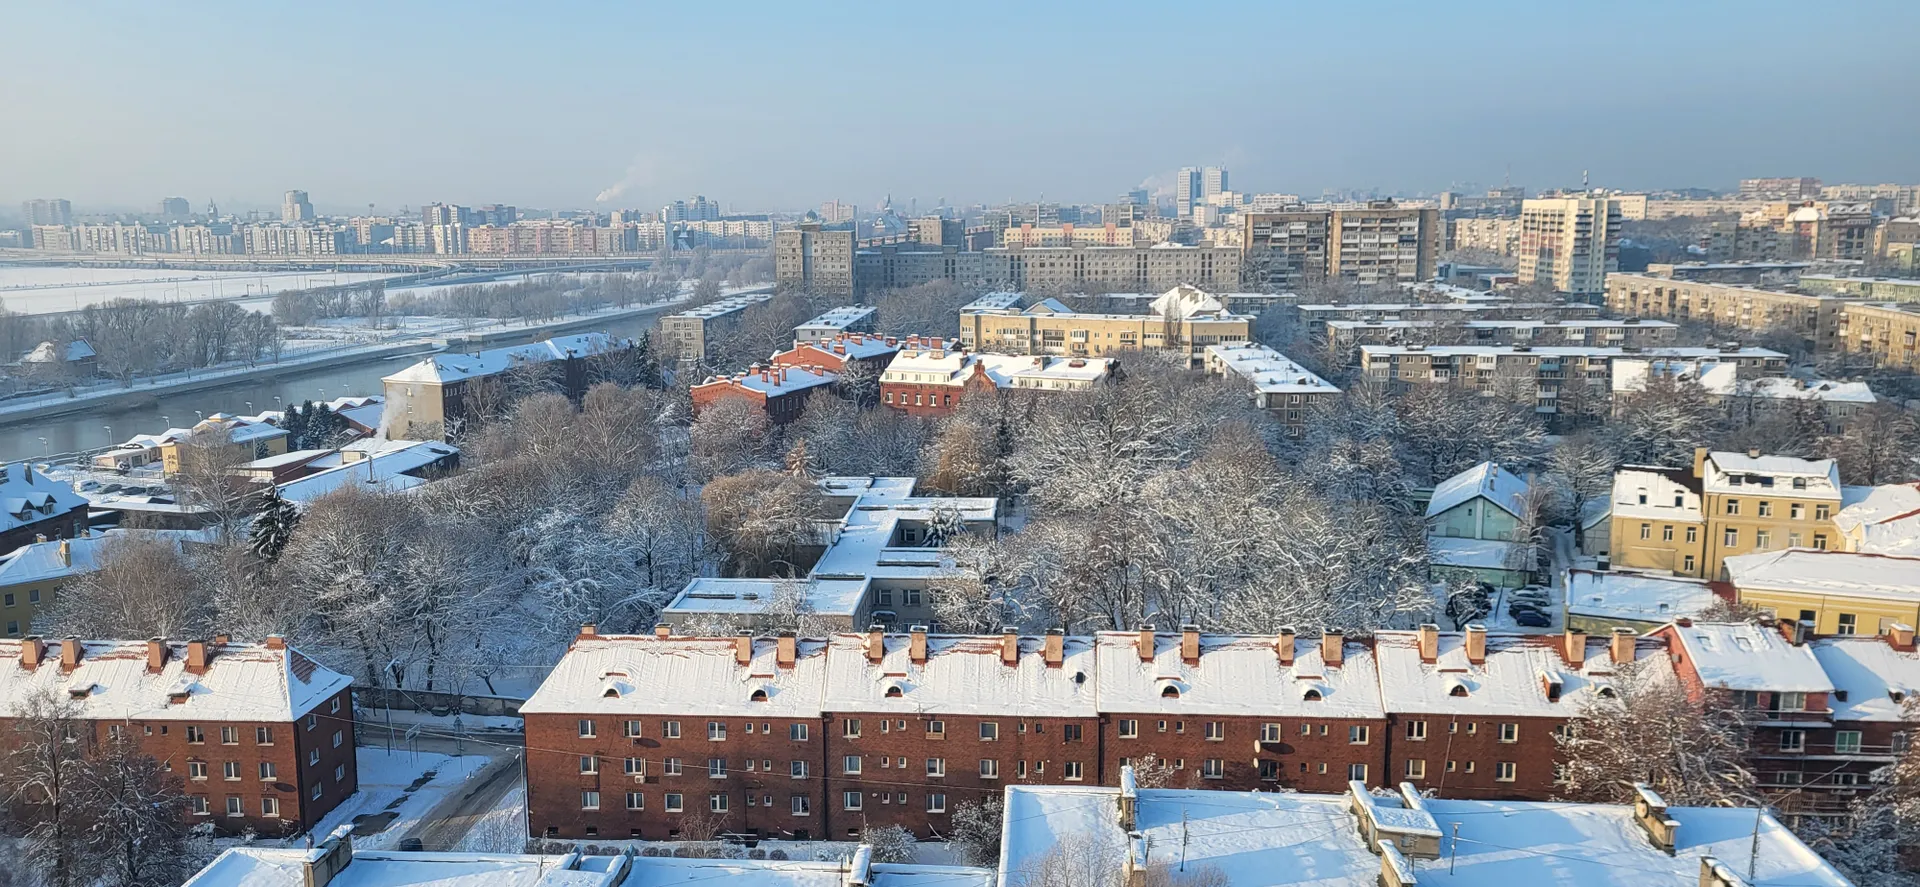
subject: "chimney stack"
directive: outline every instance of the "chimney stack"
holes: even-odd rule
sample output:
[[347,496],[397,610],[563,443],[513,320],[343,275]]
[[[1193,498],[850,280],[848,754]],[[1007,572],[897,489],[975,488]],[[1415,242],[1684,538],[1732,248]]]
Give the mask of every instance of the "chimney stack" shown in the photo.
[[1471,623],[1465,627],[1465,639],[1466,655],[1469,663],[1477,665],[1485,663],[1486,655],[1486,629],[1484,625]]
[[1563,658],[1570,667],[1577,669],[1583,667],[1586,654],[1586,645],[1587,637],[1584,631],[1568,627],[1563,636]]
[[1183,624],[1182,628],[1181,643],[1181,658],[1184,663],[1190,665],[1198,665],[1200,661],[1200,635],[1199,626],[1195,624]]
[[1018,632],[1016,627],[1008,626],[1002,629],[1000,657],[1003,665],[1012,666],[1018,666],[1019,652]]
[[1610,641],[1610,655],[1613,662],[1617,665],[1622,665],[1634,661],[1635,657],[1637,637],[1631,628],[1615,627],[1612,631]]
[[152,674],[158,674],[163,670],[167,660],[168,650],[164,639],[160,637],[153,637],[147,641],[147,673]]
[[352,824],[347,824],[339,827],[321,841],[317,847],[309,851],[302,861],[304,887],[326,887],[341,871],[350,866],[353,860],[353,849],[351,839]]
[[1333,628],[1324,628],[1321,640],[1321,653],[1324,664],[1329,667],[1336,667],[1342,665],[1344,656],[1344,636],[1342,630]]
[[215,634],[212,639],[212,644],[219,646],[227,645],[231,643],[231,634],[222,632]]
[[875,623],[870,625],[865,646],[865,655],[868,662],[872,664],[879,664],[883,659],[885,650],[884,645],[885,627],[881,624]]
[[68,567],[72,566],[71,548],[69,540],[62,539],[59,544],[58,548],[59,558],[62,565]]
[[264,644],[265,648],[271,650],[282,650],[286,649],[286,645],[284,636],[279,634],[270,634],[265,637]]
[[661,640],[669,639],[672,635],[672,627],[667,623],[657,623],[654,629],[654,635],[656,639]]
[[1289,667],[1294,664],[1296,649],[1296,631],[1292,626],[1282,627],[1276,641],[1276,649],[1280,664]]
[[794,667],[797,659],[797,639],[794,631],[785,630],[778,633],[776,640],[776,663],[779,668],[789,669]]
[[1139,625],[1136,642],[1136,651],[1141,662],[1154,660],[1156,642],[1155,638],[1154,627],[1150,622]]
[[1813,633],[1813,623],[1809,620],[1797,620],[1780,621],[1779,626],[1782,635],[1794,646],[1803,646]]
[[1437,661],[1439,628],[1436,624],[1424,623],[1418,626],[1418,643],[1420,659],[1423,663],[1432,664]]
[[575,641],[584,640],[590,640],[599,639],[596,623],[588,622],[582,624]]
[[1888,642],[1894,649],[1906,652],[1914,652],[1916,648],[1916,632],[1913,626],[1902,623],[1894,623],[1889,629]]
[[37,668],[44,657],[45,647],[41,637],[36,634],[25,638],[21,645],[21,653],[20,662],[23,669],[31,671]]
[[1057,668],[1063,666],[1064,652],[1064,629],[1060,628],[1048,629],[1045,635],[1043,649],[1043,656],[1046,667]]
[[78,668],[82,656],[81,643],[76,636],[68,636],[62,641],[61,666],[63,673],[70,673]]
[[753,655],[753,630],[744,628],[737,631],[734,641],[734,656],[737,666],[744,667],[750,665]]
[[209,644],[203,640],[190,640],[187,645],[187,658],[185,669],[187,673],[197,675],[203,674],[208,670],[210,659]]
[[928,628],[924,625],[912,625],[910,629],[910,636],[909,657],[911,662],[917,665],[926,663],[928,657],[927,638]]

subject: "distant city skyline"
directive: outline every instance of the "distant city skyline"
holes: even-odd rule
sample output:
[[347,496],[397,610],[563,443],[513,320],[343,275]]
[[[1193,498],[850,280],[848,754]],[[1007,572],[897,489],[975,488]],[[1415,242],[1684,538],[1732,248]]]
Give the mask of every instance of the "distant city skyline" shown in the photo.
[[[1785,2],[1670,4],[1635,0],[1607,5],[1604,19],[1549,4],[1483,0],[1451,5],[1191,4],[1178,16],[1210,25],[1212,40],[1176,43],[1165,6],[1134,3],[1023,5],[826,7],[742,3],[719,31],[702,8],[620,5],[579,8],[346,5],[290,7],[219,3],[187,9],[126,4],[21,6],[6,13],[16,70],[60,72],[0,98],[0,114],[20,136],[0,141],[0,206],[42,196],[72,199],[77,211],[150,208],[165,196],[271,211],[288,189],[309,191],[319,212],[390,211],[436,201],[560,208],[649,208],[700,193],[742,210],[805,209],[835,198],[867,207],[889,192],[899,205],[1036,200],[1103,203],[1144,182],[1166,189],[1181,166],[1227,166],[1238,190],[1318,194],[1329,188],[1431,193],[1464,182],[1523,184],[1531,190],[1577,185],[1584,170],[1598,187],[1732,189],[1743,176],[1817,176],[1829,182],[1913,181],[1910,145],[1920,141],[1920,60],[1902,42],[1920,25],[1920,6],[1892,0],[1815,7]],[[1818,64],[1763,48],[1802,33],[1820,33],[1844,49],[1844,63]],[[195,64],[155,64],[158,47]]]

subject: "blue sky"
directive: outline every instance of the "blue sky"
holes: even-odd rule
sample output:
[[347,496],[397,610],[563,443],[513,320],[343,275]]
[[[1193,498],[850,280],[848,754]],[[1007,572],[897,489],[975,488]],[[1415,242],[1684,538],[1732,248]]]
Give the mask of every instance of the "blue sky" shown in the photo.
[[280,190],[304,187],[324,211],[441,201],[551,206],[638,206],[699,192],[741,209],[813,207],[825,199],[972,202],[1014,198],[1096,202],[1183,165],[1228,164],[1237,190],[1308,192],[1351,186],[1423,192],[1511,177],[1530,188],[1576,184],[1585,168],[1597,184],[1622,187],[1729,187],[1743,175],[1817,175],[1829,181],[1916,181],[1920,154],[1920,4],[1909,0],[1840,0],[1830,3],[1694,0],[1179,3],[323,3],[72,4],[1,0],[0,199],[64,195],[83,207],[142,206],[174,194],[231,205],[277,205]]

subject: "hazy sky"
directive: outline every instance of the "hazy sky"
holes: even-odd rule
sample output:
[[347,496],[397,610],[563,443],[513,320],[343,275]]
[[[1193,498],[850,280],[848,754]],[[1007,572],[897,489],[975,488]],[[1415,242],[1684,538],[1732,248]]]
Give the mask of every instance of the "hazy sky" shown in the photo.
[[617,188],[602,208],[653,206],[698,192],[741,209],[810,207],[832,197],[868,205],[890,191],[897,201],[1104,200],[1182,165],[1228,164],[1236,190],[1316,193],[1331,186],[1429,191],[1503,178],[1535,188],[1576,184],[1586,168],[1596,184],[1623,187],[1730,187],[1743,175],[1817,175],[1828,181],[1920,181],[1920,3],[1913,0],[1514,0],[1200,3],[906,2],[354,3],[77,3],[0,0],[0,200],[67,196],[80,208],[142,207],[170,194],[231,205],[277,205],[281,190],[303,187],[323,212],[450,201],[578,208]]

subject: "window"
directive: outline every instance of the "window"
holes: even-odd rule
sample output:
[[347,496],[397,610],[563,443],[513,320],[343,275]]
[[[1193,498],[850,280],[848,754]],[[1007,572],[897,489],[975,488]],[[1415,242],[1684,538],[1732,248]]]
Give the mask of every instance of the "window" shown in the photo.
[[344,736],[344,732],[338,730],[332,735],[331,742],[332,747],[339,748],[343,744]]
[[223,779],[228,780],[236,780],[240,779],[239,762],[229,761],[223,763],[222,767],[223,771]]
[[1819,550],[1826,550],[1828,546],[1828,538],[1826,534],[1814,534],[1812,548]]
[[663,775],[670,776],[678,776],[683,774],[682,759],[675,757],[669,757],[662,762],[663,768]]
[[1365,725],[1353,725],[1349,727],[1349,744],[1367,744],[1370,739],[1370,728]]
[[862,792],[856,791],[845,791],[843,794],[843,809],[850,811],[858,811],[863,809],[863,796]]
[[1772,536],[1771,531],[1765,530],[1756,530],[1755,539],[1755,545],[1757,549],[1764,551],[1770,547]]
[[943,793],[929,793],[927,799],[926,812],[933,813],[944,813],[946,810],[946,795]]
[[1507,782],[1511,782],[1515,780],[1516,776],[1516,765],[1512,762],[1498,762],[1496,765],[1496,781]]
[[1082,740],[1082,726],[1078,724],[1064,724],[1061,729],[1063,741],[1070,742],[1078,742]]
[[628,757],[624,759],[623,770],[625,774],[634,777],[644,777],[645,773],[645,759],[634,757]]
[[1406,722],[1406,738],[1411,741],[1424,741],[1427,736],[1427,723],[1423,720],[1416,720]]
[[1518,735],[1518,723],[1501,723],[1499,726],[1499,741],[1503,743],[1512,743],[1517,741]]
[[727,774],[727,766],[724,758],[709,758],[706,763],[706,767],[709,778],[725,778]]
[[1673,525],[1669,524],[1663,526],[1662,533],[1662,541],[1670,542],[1674,540],[1674,529]]
[[324,786],[320,781],[316,780],[309,794],[310,798],[314,800],[319,800],[323,793]]
[[981,759],[979,762],[979,770],[980,778],[987,779],[996,779],[999,777],[997,760],[991,759]]
[[1650,540],[1652,535],[1652,524],[1643,522],[1640,526],[1639,534],[1639,538],[1643,540]]
[[1789,508],[1789,517],[1793,520],[1799,520],[1804,519],[1804,505],[1801,503],[1790,503]]
[[1738,546],[1738,530],[1734,528],[1727,528],[1723,534],[1723,545],[1728,548],[1733,548]]
[[855,755],[843,756],[843,773],[856,775],[862,773],[862,757]]
[[808,774],[807,762],[803,760],[790,761],[790,778],[797,779],[802,779],[807,778]]
[[709,741],[726,741],[727,725],[723,722],[711,721],[707,723],[707,737]]
[[193,814],[197,816],[208,816],[211,812],[207,796],[191,796],[190,803],[190,808]]
[[1411,759],[1406,761],[1405,774],[1405,778],[1410,779],[1423,779],[1425,776],[1426,765],[1424,759]]
[[1858,754],[1861,749],[1862,732],[1858,731],[1839,731],[1835,733],[1834,752],[1838,754]]
[[1836,635],[1855,635],[1857,628],[1857,618],[1855,614],[1841,613],[1837,618]]
[[682,812],[684,808],[683,803],[683,796],[679,793],[666,793],[664,803],[666,812],[673,813]]
[[1138,734],[1138,724],[1137,720],[1127,719],[1123,719],[1118,722],[1118,738],[1127,739],[1137,738]]
[[186,742],[194,744],[205,743],[205,736],[203,728],[195,725],[185,725],[185,734]]
[[[1360,763],[1349,764],[1348,779],[1351,781],[1358,781],[1365,782],[1367,775],[1367,765]],[[1324,763],[1321,770],[1324,772]]]
[[625,809],[637,811],[645,809],[644,800],[644,794],[640,792],[625,792]]
[[625,737],[632,738],[638,738],[642,736],[641,724],[642,722],[638,720],[628,720],[624,722],[623,733]]
[[1778,711],[1805,711],[1806,696],[1805,692],[1783,692],[1775,694],[1775,704]]
[[998,727],[997,722],[981,722],[979,725],[979,737],[981,741],[997,741],[998,737]]
[[224,726],[220,728],[221,744],[226,745],[237,745],[239,742],[239,732],[237,727],[231,726]]
[[944,738],[945,734],[945,726],[943,720],[928,720],[926,728],[926,734],[928,738]]
[[791,815],[798,816],[805,816],[810,815],[810,796],[806,795],[792,795],[790,798],[790,807]]
[[235,796],[230,796],[225,799],[226,813],[227,817],[240,817],[244,815],[242,798]]
[[729,796],[724,793],[711,793],[709,796],[709,811],[715,813],[726,813],[729,809]]
[[592,738],[596,736],[596,730],[595,721],[591,719],[580,719],[578,722],[578,736],[581,738]]
[[207,766],[205,762],[199,761],[189,761],[187,766],[189,779],[196,780],[203,780],[207,779]]
[[598,774],[598,760],[597,756],[591,755],[582,755],[578,757],[579,772],[583,774]]
[[794,723],[790,725],[789,734],[790,741],[807,741],[809,737],[809,731],[807,723]]
[[663,738],[670,739],[678,739],[682,737],[680,721],[675,720],[663,721],[663,728],[662,732]]
[[1831,506],[1828,504],[1817,504],[1815,507],[1815,519],[1823,521],[1831,519]]
[[1261,729],[1261,737],[1260,741],[1264,743],[1276,743],[1281,741],[1281,725],[1278,723],[1263,723]]
[[1740,515],[1740,500],[1736,499],[1727,499],[1725,502],[1725,514],[1730,515]]
[[273,761],[263,761],[258,764],[258,775],[260,780],[265,781],[275,781],[277,778],[277,768]]
[[1077,761],[1069,761],[1065,764],[1067,769],[1065,778],[1071,781],[1077,782],[1085,777],[1082,772],[1084,765]]
[[1799,752],[1804,750],[1805,742],[1805,732],[1801,730],[1782,730],[1780,736],[1780,750],[1784,752]]
[[1686,528],[1685,535],[1685,541],[1690,544],[1698,542],[1698,527],[1691,526]]
[[1224,763],[1222,759],[1211,758],[1203,760],[1202,766],[1202,777],[1206,779],[1221,779],[1224,775]]
[[317,766],[319,763],[319,751],[316,749],[310,749],[308,753],[308,766]]
[[843,722],[843,736],[846,738],[859,738],[861,734],[861,721],[858,719],[849,719]]
[[1277,781],[1279,769],[1278,762],[1270,760],[1259,760],[1259,778],[1263,781]]
[[925,762],[926,774],[930,777],[944,777],[945,773],[945,766],[943,758],[927,758]]
[[1683,557],[1683,570],[1689,572],[1694,571],[1696,564],[1696,557],[1690,554]]
[[1225,726],[1224,722],[1206,722],[1205,727],[1205,739],[1208,741],[1224,741],[1225,735]]
[[256,745],[271,746],[274,742],[272,727],[268,726],[256,727]]

